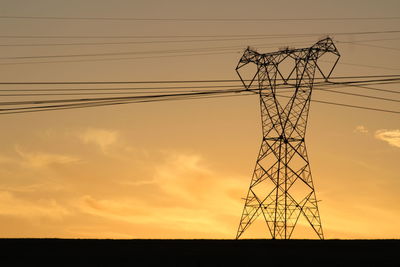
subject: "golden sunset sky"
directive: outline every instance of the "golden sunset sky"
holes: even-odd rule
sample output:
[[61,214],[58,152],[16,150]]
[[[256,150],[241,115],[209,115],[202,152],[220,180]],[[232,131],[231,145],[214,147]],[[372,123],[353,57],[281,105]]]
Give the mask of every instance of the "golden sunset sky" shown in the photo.
[[[261,140],[261,131],[258,96],[161,102],[20,114],[0,115],[0,237],[119,238],[234,238],[244,203],[242,199],[246,194]],[[400,74],[400,34],[340,35],[334,33],[400,30],[400,19],[373,20],[247,21],[185,21],[61,20],[0,18],[0,36],[28,36],[205,35],[283,34],[312,33],[312,37],[245,39],[214,42],[166,43],[151,43],[87,46],[0,46],[0,82],[205,80],[214,79],[237,79],[235,68],[245,48],[250,45],[262,52],[272,52],[283,46],[306,47],[329,34],[336,42],[341,58],[333,76],[347,76]],[[306,142],[324,230],[325,238],[400,238],[400,115],[312,103],[310,113]],[[0,0],[1,16],[56,17],[170,18],[235,19],[262,18],[365,18],[398,17],[400,12],[399,0],[271,1],[205,0],[201,1],[105,0]],[[43,63],[49,60],[6,60],[7,57],[95,53],[116,53],[121,52],[144,52],[121,60]],[[317,99],[400,111],[399,102],[389,102],[315,91],[312,96]],[[237,50],[205,55],[147,56],[150,51],[224,47],[237,45]],[[113,39],[35,39],[1,38],[2,44],[62,43],[77,42],[119,42]],[[255,226],[245,237],[269,238],[267,227],[261,224]],[[398,99],[399,95],[364,91],[358,88],[347,87],[341,90]],[[317,238],[300,224],[293,237]],[[400,91],[397,84],[377,87]],[[12,99],[2,96],[2,102]]]

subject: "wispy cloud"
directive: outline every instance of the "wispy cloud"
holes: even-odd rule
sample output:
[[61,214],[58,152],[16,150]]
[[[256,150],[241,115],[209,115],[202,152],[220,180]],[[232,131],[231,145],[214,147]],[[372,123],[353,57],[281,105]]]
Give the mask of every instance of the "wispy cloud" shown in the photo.
[[163,227],[173,230],[180,229],[194,233],[207,231],[208,234],[217,234],[228,237],[231,233],[230,224],[232,218],[236,219],[242,208],[241,198],[248,179],[240,179],[216,171],[207,166],[206,162],[200,155],[176,153],[167,153],[155,167],[149,166],[149,168],[154,170],[153,175],[149,175],[149,180],[129,183],[125,180],[121,183],[125,186],[131,186],[133,191],[143,190],[148,191],[146,195],[140,194],[108,198],[89,195],[82,197],[77,205],[81,211],[87,214],[109,220],[145,225],[150,224],[159,229],[161,221]]
[[375,138],[387,142],[389,145],[400,148],[400,131],[399,129],[389,130],[383,129],[375,132]]
[[109,147],[117,142],[119,134],[118,131],[113,130],[101,129],[89,128],[84,131],[78,134],[79,139],[85,144],[92,144],[97,146],[105,153]]
[[0,191],[0,215],[4,215],[24,218],[29,219],[45,218],[55,220],[60,220],[71,213],[68,210],[60,205],[53,199],[42,199],[35,201],[30,201],[19,198],[10,192],[6,191]]
[[0,164],[15,163],[15,159],[12,159],[14,158],[8,156],[0,155]]
[[214,183],[211,178],[215,175],[212,171],[202,164],[200,155],[170,154],[164,163],[157,167],[154,177],[156,183],[161,187],[163,191],[170,194],[188,199],[192,199],[197,195],[203,191],[204,187],[212,186]]
[[189,208],[180,206],[170,205],[158,206],[154,205],[150,202],[143,201],[136,199],[97,199],[88,195],[80,198],[80,210],[85,213],[93,216],[100,217],[107,220],[125,222],[137,225],[143,225],[161,227],[172,229],[178,229],[186,231],[199,232],[206,231],[216,233],[220,233],[231,234],[226,229],[225,221],[218,221],[212,208],[207,209]]
[[358,125],[353,131],[353,132],[363,134],[368,134],[369,131],[368,130],[365,126],[362,125]]
[[19,156],[22,160],[21,164],[29,167],[38,168],[45,167],[54,164],[66,164],[76,162],[80,160],[76,157],[68,155],[50,153],[40,152],[29,152],[25,151],[18,146],[17,147],[16,145],[15,150]]

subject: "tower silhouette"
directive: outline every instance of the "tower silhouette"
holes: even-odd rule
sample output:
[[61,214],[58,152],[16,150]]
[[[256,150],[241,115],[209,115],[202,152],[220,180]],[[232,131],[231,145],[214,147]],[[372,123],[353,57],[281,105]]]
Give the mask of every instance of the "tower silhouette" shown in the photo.
[[[341,56],[331,38],[328,37],[319,41],[310,47],[297,49],[284,48],[276,52],[261,54],[249,48],[246,49],[236,68],[238,74],[245,87],[249,90],[259,94],[261,113],[263,138],[245,202],[236,237],[240,238],[253,222],[260,217],[266,222],[272,239],[290,239],[300,216],[304,217],[321,240],[324,236],[305,143],[306,128],[315,74],[321,74],[322,78],[327,81]],[[327,54],[332,54],[335,59],[326,71],[318,64],[318,59]],[[244,77],[243,70],[254,63],[256,68],[247,81]],[[258,83],[258,88],[253,88],[255,79]]]

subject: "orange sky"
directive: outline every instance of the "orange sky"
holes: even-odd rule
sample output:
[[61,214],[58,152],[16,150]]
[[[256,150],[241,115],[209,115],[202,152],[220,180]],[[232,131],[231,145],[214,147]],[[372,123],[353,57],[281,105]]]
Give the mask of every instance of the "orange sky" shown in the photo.
[[[242,198],[246,194],[261,140],[260,116],[257,95],[247,97],[152,103],[16,115],[1,115],[0,152],[0,237],[120,238],[234,238],[243,206]],[[400,119],[398,115],[351,109],[312,103],[307,134],[307,146],[315,185],[326,238],[400,238],[400,164]],[[397,17],[400,9],[399,1],[264,1],[111,1],[96,0],[88,1],[38,1],[1,0],[2,15],[20,16],[191,18],[299,18],[326,17]],[[9,19],[0,22],[0,35],[208,35],[298,33],[318,33],[399,30],[400,20],[371,21],[289,22],[167,22],[99,21],[38,21]],[[0,65],[1,81],[103,81],[236,79],[235,67],[243,49],[238,48],[236,52],[217,55],[153,58],[95,62]],[[399,74],[399,50],[352,45],[344,42],[366,39],[392,39],[369,43],[381,47],[399,48],[400,34],[362,36],[333,36],[342,56],[333,76]],[[249,45],[263,47],[258,50],[268,52],[286,44],[304,46],[312,45],[318,37],[228,41],[218,43],[152,44],[88,47],[0,47],[0,57],[18,56],[130,51],[143,51],[236,45],[244,48]],[[398,110],[399,104],[316,92],[312,95],[316,99]],[[246,237],[268,237],[267,228],[256,224]],[[317,237],[300,224],[293,237]],[[4,43],[45,42],[34,40],[2,39]],[[382,68],[349,65],[345,63],[378,66]],[[397,85],[384,88],[398,90]]]

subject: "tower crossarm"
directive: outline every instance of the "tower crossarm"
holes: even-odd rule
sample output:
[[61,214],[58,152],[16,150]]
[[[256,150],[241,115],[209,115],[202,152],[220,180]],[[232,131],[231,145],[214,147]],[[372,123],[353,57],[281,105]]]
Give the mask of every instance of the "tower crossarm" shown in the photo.
[[[258,77],[262,69],[270,69],[276,67],[279,74],[283,73],[279,69],[279,64],[289,58],[293,59],[296,63],[290,72],[288,76],[281,75],[277,75],[275,82],[287,84],[291,77],[297,81],[297,79],[292,76],[296,68],[300,62],[316,61],[326,53],[331,53],[336,56],[336,60],[332,62],[332,67],[324,71],[316,64],[316,68],[325,80],[328,80],[340,57],[340,54],[332,39],[329,37],[320,40],[310,47],[293,49],[286,47],[274,52],[264,53],[260,53],[249,47],[247,47],[239,61],[237,66],[236,71],[244,86],[249,90],[257,78],[265,78],[261,73],[261,77]],[[240,69],[244,68],[247,64],[255,64],[257,67],[257,71],[250,77],[245,77],[240,73]]]

